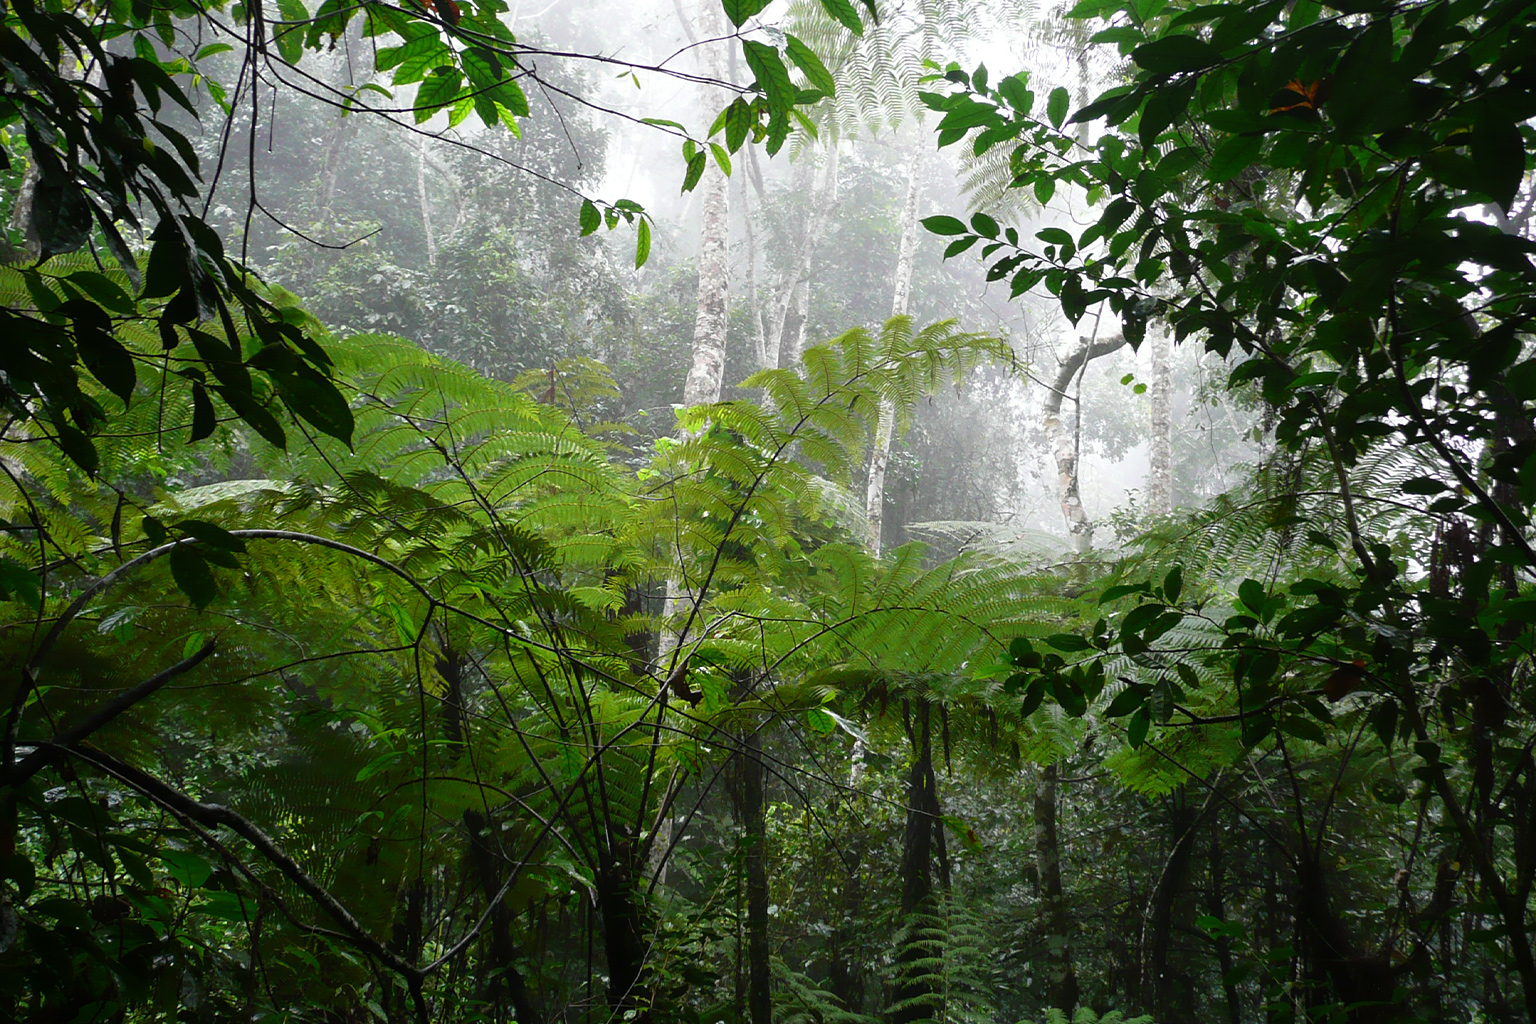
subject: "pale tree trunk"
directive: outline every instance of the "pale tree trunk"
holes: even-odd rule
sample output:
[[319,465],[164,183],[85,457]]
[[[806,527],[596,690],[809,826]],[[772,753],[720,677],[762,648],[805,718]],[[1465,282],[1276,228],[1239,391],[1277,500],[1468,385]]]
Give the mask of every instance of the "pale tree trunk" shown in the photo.
[[830,140],[826,157],[812,188],[812,199],[795,251],[794,261],[783,276],[773,312],[772,329],[769,335],[767,356],[778,366],[793,366],[799,358],[807,309],[810,268],[833,209],[838,202],[840,148],[835,140]]
[[[697,188],[703,196],[698,269],[697,302],[691,365],[685,380],[683,398],[685,408],[719,401],[724,372],[727,319],[729,214],[728,178],[710,161]],[[702,0],[698,7],[697,28],[704,39],[715,39],[724,35],[721,8],[716,0]],[[694,599],[679,578],[669,579],[663,613],[669,620]],[[724,63],[718,46],[702,47],[701,72],[707,79],[724,80]],[[660,638],[660,661],[670,674],[676,646],[685,638],[665,629]]]
[[1171,390],[1170,356],[1171,336],[1165,327],[1157,324],[1149,334],[1152,367],[1149,391],[1151,410],[1150,462],[1147,495],[1147,512],[1157,516],[1169,515],[1173,509],[1172,486],[1171,420],[1170,394]]
[[[697,305],[691,366],[685,382],[683,401],[684,406],[712,403],[719,400],[724,371],[727,316],[729,213],[728,179],[712,161],[707,163],[699,189],[702,196],[702,214]],[[698,26],[702,37],[712,39],[725,35],[717,0],[703,0],[699,7]],[[709,78],[723,81],[725,72],[719,46],[704,47],[703,74]]]
[[[702,198],[696,315],[690,368],[684,383],[683,404],[688,407],[718,402],[724,375],[727,319],[729,215],[728,179],[712,161],[707,163],[698,191]],[[657,663],[662,681],[657,710],[659,733],[661,716],[665,715],[669,690],[686,692],[686,657],[678,650],[692,626],[671,626],[674,620],[696,604],[698,596],[683,579],[683,565],[677,565],[677,574],[668,579],[663,611],[665,626],[659,633]],[[700,0],[696,21],[699,36],[715,40],[725,35],[719,0]],[[666,849],[670,846],[672,823],[669,815],[657,821],[655,845],[664,851],[647,863],[647,870],[658,885],[665,879]],[[701,46],[701,74],[708,79],[725,81],[725,67],[720,45]],[[670,789],[661,802],[664,811],[670,801]]]
[[757,277],[758,254],[747,180],[744,174],[740,180],[740,202],[747,259],[746,266],[746,277],[753,333],[754,355],[759,369],[775,368],[777,360],[770,364],[768,359],[767,340],[761,306]]
[[1079,484],[1079,454],[1080,416],[1076,417],[1076,427],[1069,431],[1061,421],[1061,408],[1063,399],[1077,376],[1091,360],[1118,350],[1126,343],[1123,336],[1118,335],[1102,340],[1080,338],[1078,345],[1061,365],[1046,399],[1044,413],[1044,428],[1051,445],[1058,472],[1059,500],[1074,551],[1084,553],[1092,549],[1093,525],[1081,500]]
[[[909,164],[907,190],[900,223],[900,234],[891,317],[907,315],[909,304],[918,227],[917,218],[920,197],[923,151],[920,144],[914,147]],[[881,553],[883,541],[883,510],[886,474],[893,433],[894,408],[889,401],[882,401],[875,441],[871,453],[866,500],[869,551],[877,556]]]
[[425,141],[418,140],[416,155],[416,190],[426,247],[427,259],[429,267],[436,267],[436,245],[426,184],[426,164]]

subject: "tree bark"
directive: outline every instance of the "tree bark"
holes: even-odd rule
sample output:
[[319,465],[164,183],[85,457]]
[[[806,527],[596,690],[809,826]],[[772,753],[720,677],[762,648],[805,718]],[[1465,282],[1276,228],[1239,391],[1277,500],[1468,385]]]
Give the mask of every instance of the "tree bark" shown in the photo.
[[417,172],[416,180],[417,196],[425,241],[428,266],[435,267],[437,252],[426,185],[426,165],[425,142],[418,139],[416,156]]
[[769,893],[766,854],[766,793],[761,734],[755,731],[743,738],[741,750],[736,755],[738,771],[737,817],[742,836],[746,897],[747,979],[746,1007],[751,1024],[772,1024],[772,1002],[769,934]]
[[[1222,849],[1223,834],[1218,821],[1210,840],[1209,865],[1211,887],[1208,904],[1208,913],[1218,920],[1225,920],[1225,888],[1226,882]],[[1230,979],[1233,966],[1231,939],[1224,935],[1219,935],[1215,939],[1218,966],[1221,973],[1229,1024],[1241,1024],[1241,1004],[1236,986]]]
[[1045,906],[1048,976],[1048,1005],[1064,1012],[1070,1018],[1079,998],[1079,986],[1072,957],[1070,940],[1071,920],[1065,900],[1061,866],[1061,848],[1057,819],[1059,769],[1053,764],[1044,768],[1037,779],[1033,801],[1036,853],[1041,894]]
[[792,367],[797,363],[801,350],[808,297],[810,267],[833,210],[838,202],[840,148],[835,140],[829,143],[827,155],[812,191],[811,203],[795,251],[794,261],[783,276],[773,314],[773,326],[769,338],[767,355],[777,367]]
[[[468,837],[468,859],[476,882],[491,911],[488,934],[491,966],[497,972],[488,985],[491,1001],[496,1004],[510,1002],[519,1024],[542,1024],[545,1016],[517,965],[518,953],[512,937],[512,915],[504,900],[499,898],[504,880],[497,862],[503,859],[493,845],[493,832],[488,814],[470,808],[463,813],[463,821]],[[442,708],[443,729],[449,750],[456,759],[469,739],[464,694],[463,671],[467,659],[446,645],[435,666],[447,686]],[[419,937],[420,921],[415,929]]]
[[[698,187],[703,197],[698,270],[697,301],[691,364],[684,383],[683,406],[711,404],[719,401],[724,376],[728,305],[729,264],[728,259],[729,225],[728,178],[710,160]],[[716,0],[702,0],[698,8],[698,30],[703,39],[717,39],[725,35],[721,8]],[[668,579],[663,618],[671,620],[693,597],[678,578]],[[701,74],[710,79],[722,80],[725,72],[719,46],[702,46]],[[668,674],[674,666],[664,663],[685,637],[664,630],[660,638],[658,660]],[[664,703],[657,714],[665,714]]]
[[1169,797],[1169,827],[1171,842],[1169,853],[1149,901],[1144,946],[1145,977],[1142,986],[1143,992],[1150,992],[1147,1008],[1158,1021],[1174,1020],[1184,1015],[1179,1011],[1188,1004],[1189,991],[1175,995],[1169,976],[1169,954],[1175,907],[1179,893],[1183,888],[1191,857],[1196,816],[1180,791]]
[[[699,187],[702,198],[702,217],[698,263],[698,293],[691,366],[685,382],[683,404],[688,406],[718,402],[724,373],[729,271],[728,259],[729,211],[728,179],[712,161],[708,161]],[[721,8],[717,0],[702,0],[698,9],[698,28],[703,39],[715,39],[725,35]],[[724,80],[725,72],[720,46],[704,46],[701,71],[708,79]]]
[[[917,234],[917,218],[920,194],[923,151],[920,144],[914,147],[909,164],[906,196],[902,212],[891,317],[905,316],[908,312]],[[881,401],[878,426],[871,454],[866,499],[866,512],[869,551],[877,556],[881,553],[883,542],[883,517],[886,473],[893,435],[894,407],[890,401]]]
[[916,962],[935,955],[919,941],[923,917],[934,913],[932,868],[934,825],[939,817],[935,775],[933,770],[931,706],[925,698],[913,699],[909,735],[913,753],[907,788],[907,812],[902,861],[902,924],[897,941],[894,1004],[890,1017],[893,1024],[912,1024],[916,1021],[942,1017],[931,1001],[939,995]]
[[1046,399],[1044,410],[1044,429],[1051,444],[1058,472],[1059,501],[1075,552],[1084,553],[1092,549],[1093,525],[1081,501],[1079,486],[1079,429],[1068,431],[1061,420],[1062,401],[1076,376],[1092,360],[1116,351],[1126,343],[1122,334],[1101,340],[1079,338],[1079,344],[1060,366]]
[[753,334],[754,353],[758,369],[768,369],[776,366],[776,360],[770,364],[768,357],[767,339],[757,277],[758,259],[756,236],[753,224],[748,184],[744,175],[740,180],[740,206],[747,257],[746,276]]

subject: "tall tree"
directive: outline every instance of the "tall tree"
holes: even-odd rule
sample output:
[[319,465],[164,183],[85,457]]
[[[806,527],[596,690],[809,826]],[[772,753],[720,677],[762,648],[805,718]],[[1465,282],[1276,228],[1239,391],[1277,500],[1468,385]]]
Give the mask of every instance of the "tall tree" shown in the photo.
[[[892,317],[906,316],[908,312],[917,239],[919,234],[918,212],[920,200],[924,150],[921,143],[915,145],[909,158],[906,191],[900,217],[900,234],[893,282]],[[886,472],[894,429],[894,404],[885,401],[880,407],[879,422],[870,455],[865,507],[870,550],[878,556],[882,547]]]

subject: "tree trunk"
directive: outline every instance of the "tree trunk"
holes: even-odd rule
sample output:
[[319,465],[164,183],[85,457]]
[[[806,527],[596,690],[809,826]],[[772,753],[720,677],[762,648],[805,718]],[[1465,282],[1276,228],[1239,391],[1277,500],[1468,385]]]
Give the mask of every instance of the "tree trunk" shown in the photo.
[[812,192],[813,197],[796,247],[794,261],[782,278],[766,355],[779,367],[792,367],[798,362],[807,310],[810,268],[833,209],[838,201],[840,148],[834,139],[829,144],[826,158]]
[[428,265],[435,268],[437,252],[426,185],[426,165],[425,142],[419,139],[417,144],[416,159],[417,172],[416,179],[417,196],[424,235]]
[[1061,848],[1057,823],[1058,769],[1053,763],[1042,770],[1036,782],[1033,804],[1035,823],[1035,842],[1041,895],[1044,903],[1047,938],[1048,1005],[1064,1012],[1070,1017],[1078,1002],[1079,987],[1072,958],[1070,941],[1071,921],[1064,894],[1061,866]]
[[1171,335],[1164,325],[1158,324],[1149,334],[1152,367],[1150,385],[1151,427],[1147,497],[1147,510],[1150,515],[1165,516],[1172,512],[1173,505],[1170,394],[1171,390],[1170,367]]
[[758,369],[769,369],[777,365],[776,360],[770,364],[768,357],[767,339],[757,278],[758,254],[747,180],[744,175],[740,180],[740,204],[747,258],[746,271],[746,281],[749,299],[753,336],[754,354]]
[[[683,406],[710,404],[719,401],[724,374],[728,307],[729,264],[728,259],[729,223],[728,178],[711,160],[707,164],[698,188],[703,197],[698,269],[697,302],[691,364],[684,383]],[[698,9],[698,29],[703,39],[718,39],[724,35],[721,9],[716,0],[702,0]],[[663,616],[670,621],[692,597],[677,578],[668,580]],[[718,46],[703,46],[700,72],[708,79],[724,80],[723,60]],[[659,644],[659,661],[664,661],[685,637],[664,631]],[[674,665],[664,664],[665,672],[670,673]],[[657,714],[665,713],[664,703]]]
[[[1218,920],[1225,920],[1225,887],[1226,883],[1222,850],[1223,833],[1219,821],[1210,838],[1209,867],[1211,887],[1208,904],[1208,913]],[[1241,1005],[1236,985],[1230,980],[1233,964],[1231,941],[1228,936],[1220,935],[1215,938],[1217,961],[1221,974],[1229,1024],[1241,1024]]]
[[1188,1006],[1190,991],[1174,994],[1169,975],[1170,943],[1176,902],[1184,883],[1191,857],[1196,817],[1180,790],[1169,798],[1170,851],[1152,893],[1145,921],[1143,962],[1145,973],[1142,990],[1151,994],[1146,1007],[1158,1021],[1169,1021],[1184,1016],[1180,1009]]
[[[728,179],[712,161],[708,161],[698,188],[702,197],[702,217],[698,263],[698,293],[691,366],[685,382],[683,404],[688,406],[718,402],[724,373],[729,271],[728,259],[729,213]],[[703,39],[716,39],[724,35],[721,7],[716,0],[702,0],[698,10],[698,28]],[[723,80],[725,73],[720,46],[708,45],[700,48],[703,54],[701,71],[707,78]]]
[[[908,311],[918,227],[917,220],[920,194],[923,150],[919,144],[914,149],[909,162],[907,191],[902,213],[891,317],[906,316]],[[883,542],[883,516],[886,472],[893,433],[894,407],[889,401],[881,401],[878,427],[871,454],[866,499],[866,516],[868,527],[868,548],[876,557],[881,553]]]
[[1098,341],[1080,337],[1078,345],[1061,365],[1046,399],[1044,411],[1044,428],[1051,444],[1058,472],[1060,504],[1074,550],[1082,554],[1092,549],[1093,526],[1081,501],[1079,487],[1079,447],[1080,415],[1077,429],[1068,432],[1061,419],[1062,401],[1073,381],[1091,360],[1113,352],[1124,346],[1125,340],[1121,334]]
[[[495,1004],[510,1002],[519,1024],[542,1024],[543,1013],[517,965],[518,953],[512,937],[512,915],[500,893],[504,881],[497,860],[505,861],[494,847],[493,829],[487,813],[470,808],[463,813],[463,821],[468,837],[468,858],[475,882],[491,911],[488,932],[491,968],[496,972],[488,987],[490,999]],[[469,739],[463,677],[466,658],[446,645],[435,666],[447,685],[442,708],[443,729],[448,749],[456,760]],[[419,919],[415,928],[420,935]]]
[[772,1024],[772,1003],[769,935],[769,893],[766,854],[766,775],[762,761],[762,737],[755,731],[742,740],[742,747],[736,756],[738,773],[737,820],[742,831],[743,861],[746,889],[747,991],[746,1006],[751,1024]]
[[944,953],[931,947],[920,935],[925,929],[923,919],[934,914],[932,868],[934,824],[939,815],[933,766],[931,706],[925,698],[913,700],[909,734],[913,755],[907,786],[907,812],[902,861],[902,925],[898,933],[893,1007],[889,1016],[893,1024],[905,1024],[942,1016],[933,1001],[940,996],[933,983],[932,972],[920,966],[918,962]]
[[634,861],[633,842],[625,837],[615,836],[609,849],[602,851],[600,863],[594,877],[598,907],[603,919],[604,945],[608,970],[608,1000],[613,1016],[645,1024],[653,1019],[652,999],[641,983],[645,964],[647,942],[639,890],[641,873]]

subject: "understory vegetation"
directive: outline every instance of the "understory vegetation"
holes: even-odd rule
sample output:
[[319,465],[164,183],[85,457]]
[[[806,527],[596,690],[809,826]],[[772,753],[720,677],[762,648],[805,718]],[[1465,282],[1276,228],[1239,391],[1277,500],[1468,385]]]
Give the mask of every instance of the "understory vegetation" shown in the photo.
[[717,0],[669,5],[574,3],[529,13],[498,0],[212,2],[8,0],[0,45],[0,717],[0,1020],[795,1024],[1530,1021],[1536,1005],[1536,531],[1536,179],[1536,22],[1517,0],[1082,0],[1069,10],[931,0]]

